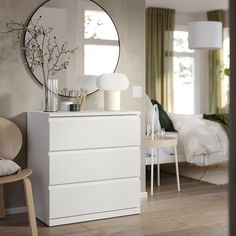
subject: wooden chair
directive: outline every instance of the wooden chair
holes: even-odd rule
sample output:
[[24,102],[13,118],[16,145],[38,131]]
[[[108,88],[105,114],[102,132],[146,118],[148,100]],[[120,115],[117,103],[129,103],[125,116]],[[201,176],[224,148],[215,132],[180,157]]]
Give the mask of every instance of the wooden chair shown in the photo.
[[[32,190],[31,183],[28,177],[31,175],[32,171],[31,169],[24,169],[18,174],[9,175],[9,176],[0,177],[0,218],[4,218],[5,216],[4,202],[3,193],[3,184],[5,184],[19,181],[23,181],[28,212],[29,224],[32,236],[38,236],[37,225],[35,215],[35,211],[34,207]],[[12,122],[6,119],[0,117],[0,157],[5,159],[12,160],[16,157],[20,150],[22,145],[22,135],[18,127]]]

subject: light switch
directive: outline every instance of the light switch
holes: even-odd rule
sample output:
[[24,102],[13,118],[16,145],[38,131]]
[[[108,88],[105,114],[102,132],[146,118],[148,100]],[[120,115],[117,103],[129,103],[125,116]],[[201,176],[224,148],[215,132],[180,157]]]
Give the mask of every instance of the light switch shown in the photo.
[[134,86],[133,89],[133,97],[142,97],[142,87],[140,86]]

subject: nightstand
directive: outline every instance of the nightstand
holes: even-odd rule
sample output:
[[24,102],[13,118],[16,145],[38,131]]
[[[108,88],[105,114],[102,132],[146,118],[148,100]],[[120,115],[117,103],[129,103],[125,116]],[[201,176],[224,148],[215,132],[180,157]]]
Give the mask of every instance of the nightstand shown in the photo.
[[156,156],[157,154],[157,168],[158,174],[157,172],[158,178],[158,186],[160,186],[160,166],[158,152],[159,148],[172,147],[174,148],[175,161],[176,169],[177,187],[178,191],[180,191],[179,171],[178,166],[177,147],[177,139],[176,137],[172,137],[164,136],[166,137],[161,137],[157,139],[153,139],[150,137],[146,137],[145,140],[145,147],[148,147],[152,149],[151,156],[151,195],[153,195],[153,180],[154,170],[153,166],[154,166],[153,162],[154,154],[154,149],[157,149]]

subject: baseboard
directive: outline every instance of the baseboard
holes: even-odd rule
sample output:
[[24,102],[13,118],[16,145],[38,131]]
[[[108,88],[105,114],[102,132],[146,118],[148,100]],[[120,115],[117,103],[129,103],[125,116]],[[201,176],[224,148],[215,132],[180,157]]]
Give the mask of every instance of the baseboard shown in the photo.
[[16,214],[23,213],[27,212],[27,207],[18,207],[14,208],[9,208],[5,209],[6,214]]
[[148,193],[146,192],[141,192],[140,195],[141,200],[146,200],[148,196]]
[[[6,214],[16,214],[23,213],[27,212],[27,207],[17,207],[15,208],[8,208],[4,211],[6,211]],[[141,192],[140,195],[141,200],[143,200],[147,199],[148,194],[146,193],[148,192]]]
[[140,208],[138,207],[134,207],[134,208],[119,210],[115,210],[104,212],[89,214],[80,215],[76,216],[67,217],[55,218],[48,221],[50,222],[45,222],[41,219],[43,222],[50,226],[55,226],[64,224],[68,224],[82,222],[90,221],[95,220],[106,219],[116,217],[132,215],[140,214]]

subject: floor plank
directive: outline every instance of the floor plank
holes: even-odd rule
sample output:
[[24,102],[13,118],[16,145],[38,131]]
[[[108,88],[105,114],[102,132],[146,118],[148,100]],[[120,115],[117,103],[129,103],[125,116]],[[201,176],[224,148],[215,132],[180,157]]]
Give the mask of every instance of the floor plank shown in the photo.
[[[161,188],[154,187],[154,196],[149,196],[147,200],[142,201],[142,213],[138,215],[108,219],[54,227],[48,227],[38,221],[39,236],[73,236],[77,235],[82,236],[173,236],[228,236],[228,186],[218,186],[193,180],[186,178],[181,178],[181,193],[177,192],[176,187],[176,179],[174,175],[162,173],[161,180]],[[18,214],[16,215],[8,215],[4,220],[0,220],[0,236],[28,236],[29,232],[27,214]],[[151,190],[149,181],[147,184],[147,191]]]

